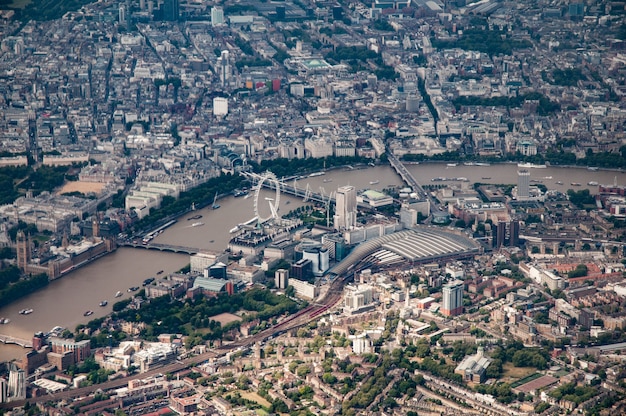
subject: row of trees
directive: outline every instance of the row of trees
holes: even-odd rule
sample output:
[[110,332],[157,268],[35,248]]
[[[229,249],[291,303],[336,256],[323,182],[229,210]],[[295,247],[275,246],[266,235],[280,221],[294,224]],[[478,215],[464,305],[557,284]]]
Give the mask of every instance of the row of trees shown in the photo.
[[0,290],[3,290],[12,283],[13,283],[19,280],[21,274],[19,269],[16,265],[11,265],[1,270],[0,271]]
[[518,341],[512,341],[504,345],[496,346],[490,356],[496,360],[500,360],[501,363],[510,362],[517,367],[534,367],[540,370],[546,369],[550,360],[549,352],[543,348],[528,348]]
[[[243,310],[251,312],[241,319],[246,322],[256,319],[267,321],[286,313],[294,313],[299,309],[299,305],[293,300],[285,296],[275,294],[268,290],[260,288],[254,288],[245,292],[232,295],[222,294],[215,297],[194,302],[173,300],[168,296],[152,299],[139,310],[129,309],[123,309],[113,313],[113,319],[121,319],[131,322],[143,322],[149,326],[145,333],[149,338],[153,338],[154,333],[153,329],[158,326],[159,332],[169,333],[180,333],[199,336],[204,340],[220,339],[226,332],[238,326],[239,322],[223,325],[208,318],[223,313],[233,313]],[[113,310],[121,308],[116,303]],[[200,329],[201,335],[193,332]]]
[[359,389],[358,392],[342,403],[342,407],[341,414],[350,416],[358,414],[360,409],[364,409],[374,402],[377,397],[389,384],[393,378],[389,373],[393,366],[393,360],[391,356],[385,355],[382,359],[380,364],[363,383]]
[[[0,290],[0,307],[7,305],[13,301],[33,292],[47,285],[48,283],[48,278],[46,274],[40,274],[33,276],[29,276],[8,285]],[[11,281],[14,272],[8,272],[7,279]]]
[[322,169],[349,165],[362,164],[366,164],[373,161],[370,159],[358,156],[354,157],[342,157],[331,156],[323,158],[289,159],[282,158],[271,160],[264,160],[259,164],[253,164],[255,172],[259,173],[268,170],[273,172],[278,177],[297,175],[315,171],[324,170]]
[[70,168],[69,166],[42,166],[35,170],[29,166],[19,166],[17,167],[4,167],[0,168],[0,205],[12,203],[27,190],[31,190],[36,195],[44,191],[51,191],[64,183],[66,174]]
[[622,146],[619,151],[614,153],[610,152],[587,152],[584,158],[577,158],[575,153],[564,150],[566,146],[562,145],[555,148],[551,148],[546,151],[545,155],[538,154],[533,156],[524,156],[519,153],[512,153],[500,156],[484,157],[477,158],[473,156],[469,157],[457,151],[451,151],[429,156],[421,154],[409,154],[403,155],[401,159],[405,161],[478,161],[494,163],[500,163],[509,161],[526,162],[538,164],[548,163],[555,166],[592,166],[615,169],[622,169],[626,168],[626,146]]
[[527,101],[537,101],[537,111],[539,115],[544,116],[552,114],[560,110],[560,104],[551,101],[541,93],[537,92],[531,92],[513,97],[505,97],[507,96],[484,98],[486,97],[466,96],[460,96],[452,100],[453,104],[458,111],[461,107],[474,106],[501,107],[510,108],[519,108]]
[[528,48],[533,46],[529,40],[517,40],[512,38],[510,34],[503,30],[486,30],[483,28],[468,28],[463,31],[463,35],[456,39],[448,40],[444,40],[433,38],[431,40],[433,46],[438,49],[446,49],[459,48],[465,50],[478,51],[486,53],[491,56],[496,55],[510,55],[514,49]]
[[92,2],[89,0],[41,0],[43,1],[30,2],[23,8],[15,8],[16,14],[22,21],[26,22],[30,20],[47,21],[60,18],[69,11],[74,11],[87,4]]

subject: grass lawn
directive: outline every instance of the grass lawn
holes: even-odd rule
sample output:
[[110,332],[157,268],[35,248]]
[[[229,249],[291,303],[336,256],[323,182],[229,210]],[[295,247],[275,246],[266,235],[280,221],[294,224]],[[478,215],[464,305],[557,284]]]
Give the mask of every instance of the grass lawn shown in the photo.
[[213,321],[220,322],[222,326],[223,326],[231,322],[238,321],[242,319],[238,316],[233,314],[228,313],[224,313],[217,315],[208,318]]
[[[266,400],[266,399],[262,397],[257,393],[256,392],[236,390],[236,391],[229,392],[229,394],[233,394],[238,393],[240,394],[242,398],[255,402],[264,407],[269,408],[272,404]],[[258,412],[261,409],[257,409]]]
[[507,378],[511,381],[521,379],[528,376],[537,370],[533,367],[516,367],[511,363],[505,363],[503,366],[503,378]]
[[520,386],[531,381],[541,377],[543,375],[540,373],[535,372],[535,373],[528,376],[524,378],[520,379],[513,383],[511,385],[512,389]]
[[241,397],[256,402],[262,406],[269,408],[272,404],[266,400],[266,399],[262,397],[257,393],[255,392],[241,391]]
[[34,240],[38,241],[41,245],[42,244],[46,242],[50,239],[50,237],[46,235],[36,235],[38,236],[34,236],[33,239]]

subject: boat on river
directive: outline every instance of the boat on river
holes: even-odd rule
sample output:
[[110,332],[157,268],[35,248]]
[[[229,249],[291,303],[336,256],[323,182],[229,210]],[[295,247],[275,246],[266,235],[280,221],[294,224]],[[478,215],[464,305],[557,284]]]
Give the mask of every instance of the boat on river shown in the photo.
[[87,310],[89,311],[84,312],[84,315],[85,317],[93,315],[94,312],[91,310]]
[[518,165],[517,166],[521,168],[531,168],[540,169],[547,168],[547,165],[543,164],[542,165],[529,163],[518,163]]
[[116,298],[121,297],[123,293],[121,291],[117,291],[115,295]]
[[33,311],[33,309],[31,308],[26,308],[28,309],[23,309],[19,311],[19,314],[23,315],[27,315],[32,313]]

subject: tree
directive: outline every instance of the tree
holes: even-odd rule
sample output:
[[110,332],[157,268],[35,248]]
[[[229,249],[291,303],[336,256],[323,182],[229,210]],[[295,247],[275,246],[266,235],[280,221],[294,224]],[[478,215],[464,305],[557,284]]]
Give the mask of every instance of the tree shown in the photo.
[[568,272],[568,278],[574,278],[587,276],[588,272],[588,267],[584,264],[578,264],[575,269]]
[[295,295],[295,289],[292,285],[288,285],[286,289],[285,290],[285,295],[289,297],[294,297]]

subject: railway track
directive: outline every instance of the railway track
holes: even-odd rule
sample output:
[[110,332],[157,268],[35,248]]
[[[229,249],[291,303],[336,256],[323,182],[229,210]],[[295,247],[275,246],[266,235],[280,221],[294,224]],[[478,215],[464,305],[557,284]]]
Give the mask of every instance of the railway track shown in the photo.
[[98,390],[105,391],[127,386],[128,382],[132,380],[146,378],[160,374],[173,373],[192,367],[207,360],[223,356],[230,352],[247,348],[258,342],[262,342],[286,331],[308,324],[326,312],[338,303],[342,296],[345,279],[337,277],[331,284],[331,286],[325,296],[316,303],[305,308],[290,316],[276,325],[254,335],[213,349],[209,352],[192,357],[156,368],[147,372],[86,387],[64,391],[43,396],[5,403],[0,403],[0,409],[9,409],[22,406],[27,402],[34,404],[40,402],[67,400],[86,396]]

